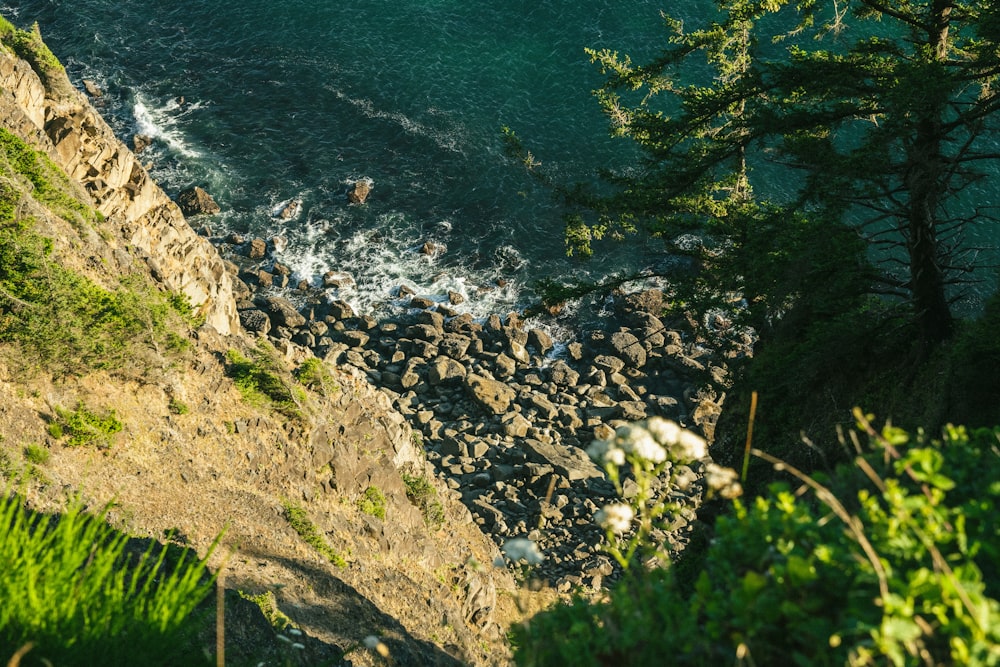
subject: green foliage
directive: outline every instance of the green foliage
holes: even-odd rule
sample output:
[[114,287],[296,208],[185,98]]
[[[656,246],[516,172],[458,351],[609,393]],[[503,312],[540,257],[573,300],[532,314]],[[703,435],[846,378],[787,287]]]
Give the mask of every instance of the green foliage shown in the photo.
[[999,664],[1000,660],[1000,540],[994,519],[1000,499],[1000,428],[970,432],[960,427],[948,427],[940,440],[890,427],[877,434],[858,412],[859,425],[870,437],[870,450],[853,465],[839,468],[832,488],[785,465],[802,488],[779,484],[746,505],[735,500],[732,513],[718,517],[694,587],[687,591],[671,569],[629,569],[604,602],[577,598],[540,614],[514,631],[518,665],[660,664],[666,655],[674,665],[752,664],[843,665]]
[[265,591],[257,595],[252,595],[243,591],[238,591],[240,597],[256,604],[273,628],[279,632],[294,626],[290,618],[279,609],[276,598],[272,591]]
[[187,404],[175,397],[171,397],[168,406],[171,413],[178,415],[182,415],[187,414],[190,410]]
[[18,497],[5,495],[0,504],[0,560],[5,565],[0,582],[0,642],[5,658],[29,642],[34,645],[20,664],[92,665],[97,664],[202,664],[205,660],[193,636],[201,626],[193,612],[214,586],[214,577],[209,577],[204,563],[187,550],[180,552],[153,544],[138,554],[125,536],[104,523],[107,508],[97,517],[85,514],[80,501],[74,501],[60,516],[46,516],[26,511]]
[[232,349],[227,352],[227,372],[233,379],[244,400],[252,405],[259,406],[269,406],[289,418],[302,419],[303,415],[301,407],[305,401],[305,395],[301,388],[294,386],[285,380],[283,368],[272,347],[264,341],[260,341],[252,353],[252,358],[245,357],[239,351]]
[[296,375],[300,383],[323,396],[329,396],[339,390],[339,386],[337,385],[329,368],[322,360],[311,356],[303,362],[296,371]]
[[34,465],[44,465],[48,463],[51,455],[50,451],[45,447],[36,443],[29,443],[23,448],[24,456],[28,463]]
[[344,558],[331,548],[315,524],[310,520],[306,511],[290,501],[286,500],[283,503],[285,517],[291,526],[305,542],[314,548],[329,561],[337,567],[346,567],[347,563]]
[[407,497],[423,514],[426,525],[434,529],[438,529],[444,524],[445,518],[444,508],[437,496],[437,491],[426,475],[415,476],[404,472],[402,475]]
[[383,492],[375,486],[368,486],[357,500],[357,507],[363,513],[381,519],[385,519],[386,511],[387,500]]
[[50,434],[58,438],[68,436],[67,446],[76,446],[93,445],[103,448],[111,446],[113,436],[122,430],[124,424],[118,419],[114,410],[109,410],[101,414],[91,411],[81,401],[74,410],[69,410],[56,406],[56,419],[53,423],[59,426],[54,432],[50,427]]

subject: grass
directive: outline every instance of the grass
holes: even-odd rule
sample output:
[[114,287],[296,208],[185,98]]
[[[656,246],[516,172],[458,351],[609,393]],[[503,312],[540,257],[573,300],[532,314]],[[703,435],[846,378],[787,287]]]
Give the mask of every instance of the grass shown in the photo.
[[334,380],[329,368],[324,362],[317,358],[312,357],[305,360],[296,371],[296,376],[301,384],[323,396],[329,396],[341,389]]
[[36,443],[30,443],[25,446],[23,451],[25,459],[32,465],[43,465],[47,464],[50,458],[50,451],[45,447]]
[[77,446],[92,445],[103,448],[110,447],[114,435],[122,430],[124,424],[118,419],[114,410],[109,410],[100,414],[89,409],[81,401],[74,410],[68,410],[57,406],[55,410],[57,419],[50,424],[49,433],[57,439],[68,437],[66,445],[73,447]]
[[270,407],[289,418],[296,419],[304,419],[302,407],[306,399],[303,389],[294,386],[284,380],[282,367],[272,347],[264,341],[260,341],[255,349],[251,352],[252,358],[246,357],[234,348],[227,352],[227,374],[232,378],[244,401],[256,407]]
[[152,542],[142,553],[136,553],[127,535],[117,532],[105,522],[106,509],[95,517],[84,513],[81,501],[73,501],[61,516],[40,515],[25,509],[20,498],[4,494],[0,504],[0,562],[4,563],[4,576],[0,578],[0,599],[8,602],[0,606],[0,646],[11,653],[30,644],[25,661],[63,666],[105,664],[197,664],[205,661],[192,637],[197,627],[195,609],[213,588],[214,580],[208,574],[204,562],[187,550],[169,549]]
[[280,632],[294,625],[290,618],[279,609],[275,595],[272,591],[266,591],[257,595],[253,595],[242,591],[237,591],[240,597],[256,604],[260,609],[264,616],[275,630]]
[[329,546],[317,527],[309,518],[305,510],[286,499],[283,503],[285,517],[291,526],[305,542],[314,548],[330,562],[338,567],[346,567],[347,563],[345,559]]

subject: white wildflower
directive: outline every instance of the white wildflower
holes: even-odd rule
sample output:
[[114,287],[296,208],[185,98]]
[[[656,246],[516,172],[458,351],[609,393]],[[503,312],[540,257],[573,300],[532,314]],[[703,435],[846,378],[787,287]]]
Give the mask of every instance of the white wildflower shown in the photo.
[[612,531],[617,534],[621,534],[628,531],[634,517],[634,512],[631,506],[624,504],[612,504],[604,507],[595,514],[595,520],[603,529]]
[[611,463],[619,467],[625,465],[625,452],[611,441],[605,440],[594,440],[588,448],[587,452],[591,459],[600,464],[604,465]]
[[712,463],[709,463],[705,469],[705,481],[711,492],[719,493],[723,498],[732,499],[742,495],[742,488],[738,480],[739,478],[735,470]]
[[698,435],[686,430],[681,430],[678,439],[671,449],[675,459],[681,461],[691,461],[703,459],[708,455],[708,449],[706,441]]
[[666,460],[667,452],[654,438],[648,431],[641,427],[637,427],[632,429],[629,440],[622,442],[622,447],[627,454],[631,454],[636,458],[657,464]]
[[364,646],[377,652],[381,657],[388,657],[390,653],[388,648],[378,636],[370,635],[365,637],[363,641]]
[[543,561],[544,557],[534,542],[525,538],[514,538],[509,540],[503,545],[502,549],[509,559],[515,562],[523,561],[531,565],[537,565]]
[[659,417],[652,417],[647,422],[646,428],[661,445],[668,446],[673,445],[678,439],[681,433],[681,429],[676,422]]

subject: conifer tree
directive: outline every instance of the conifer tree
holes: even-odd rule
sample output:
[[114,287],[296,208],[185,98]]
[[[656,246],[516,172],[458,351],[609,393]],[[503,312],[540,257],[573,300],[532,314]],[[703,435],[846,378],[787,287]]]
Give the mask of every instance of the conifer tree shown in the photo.
[[[590,53],[608,77],[598,96],[616,134],[634,139],[643,149],[644,161],[628,174],[610,175],[616,194],[587,202],[599,215],[585,224],[577,217],[570,227],[568,239],[585,242],[613,226],[643,220],[668,240],[692,228],[711,244],[700,251],[715,291],[738,290],[773,313],[803,301],[818,306],[812,287],[821,288],[831,260],[850,278],[832,283],[843,298],[856,289],[897,297],[907,302],[921,339],[935,344],[952,334],[954,286],[969,280],[977,256],[967,241],[969,228],[995,221],[983,188],[996,187],[997,174],[985,170],[985,161],[998,158],[996,134],[1000,94],[994,87],[1000,68],[1000,10],[993,1],[769,0],[717,0],[717,19],[692,31],[675,18],[665,20],[673,35],[659,59],[640,66],[610,50]],[[812,257],[819,263],[803,266],[802,257]]]

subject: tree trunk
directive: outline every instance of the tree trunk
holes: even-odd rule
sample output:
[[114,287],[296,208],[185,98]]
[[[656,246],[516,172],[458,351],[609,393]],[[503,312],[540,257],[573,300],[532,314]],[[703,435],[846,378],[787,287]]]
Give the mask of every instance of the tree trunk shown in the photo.
[[[914,140],[909,150],[906,184],[909,195],[907,251],[909,255],[910,277],[910,291],[922,338],[931,344],[943,341],[951,335],[953,328],[953,319],[945,292],[946,278],[941,267],[940,247],[936,234],[939,198],[947,187],[947,176],[941,146],[944,131],[942,127],[946,109],[945,100],[931,94],[914,105],[917,119]],[[933,48],[933,64],[937,65],[947,59],[950,0],[937,0],[933,5],[931,27],[927,35],[927,44]]]

